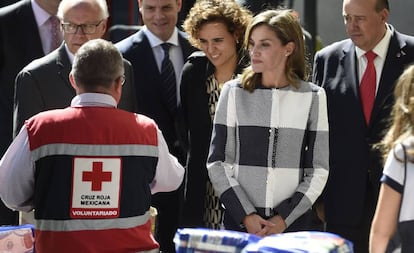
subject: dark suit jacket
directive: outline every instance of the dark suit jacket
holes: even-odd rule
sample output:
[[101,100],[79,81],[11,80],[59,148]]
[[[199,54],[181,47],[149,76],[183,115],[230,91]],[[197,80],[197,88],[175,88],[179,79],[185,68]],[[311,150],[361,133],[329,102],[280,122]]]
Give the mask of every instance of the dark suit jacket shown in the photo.
[[[46,110],[64,108],[70,105],[71,100],[76,94],[74,89],[69,82],[69,74],[72,68],[64,44],[62,44],[59,48],[47,55],[39,59],[34,60],[19,73],[16,79],[15,104],[14,113],[14,135],[17,135],[25,120],[38,113]],[[125,74],[125,82],[122,88],[122,96],[118,107],[132,112],[136,112],[136,105],[135,90],[133,84],[132,66],[128,61],[124,60]]]
[[5,152],[12,140],[12,128],[13,122],[12,118],[13,112],[14,81],[17,74],[22,68],[35,59],[43,56],[44,54],[37,26],[31,5],[30,0],[23,0],[11,5],[0,9],[0,123],[0,156]]
[[[130,61],[133,67],[137,101],[138,105],[138,112],[150,117],[155,120],[162,132],[165,138],[171,153],[175,155],[183,165],[184,161],[184,153],[178,142],[177,135],[175,127],[176,123],[175,115],[171,115],[168,110],[164,101],[162,100],[160,75],[152,49],[147,38],[142,30],[141,30],[116,44],[118,48],[123,54],[126,59]],[[179,32],[179,41],[183,54],[184,61],[195,50],[188,42],[184,33]]]
[[330,45],[318,52],[315,57],[313,78],[313,82],[325,88],[327,96],[330,137],[330,173],[324,193],[325,213],[327,223],[353,226],[359,224],[363,216],[364,205],[367,189],[371,188],[374,193],[374,200],[377,200],[383,165],[380,153],[372,148],[372,144],[378,143],[383,137],[387,128],[391,109],[394,102],[393,91],[396,80],[408,64],[414,61],[414,38],[399,33],[390,26],[392,31],[392,35],[381,75],[369,126],[365,124],[360,98],[357,71],[357,62],[354,43],[348,39]]
[[[205,211],[204,205],[206,197],[206,185],[208,178],[206,165],[209,148],[213,122],[209,112],[209,97],[206,84],[207,78],[214,73],[215,67],[209,61],[203,52],[194,52],[189,58],[183,67],[181,85],[180,89],[181,101],[179,109],[179,119],[180,138],[188,149],[187,167],[186,176],[186,189],[184,205],[182,227],[201,227],[205,226],[203,219]],[[237,74],[241,73],[243,69],[247,64],[247,57],[236,69]]]

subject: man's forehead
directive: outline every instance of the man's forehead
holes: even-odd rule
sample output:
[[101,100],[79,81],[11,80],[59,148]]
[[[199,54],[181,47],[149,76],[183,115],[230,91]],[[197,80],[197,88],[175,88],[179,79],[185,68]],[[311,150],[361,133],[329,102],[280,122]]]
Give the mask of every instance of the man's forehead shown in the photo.
[[154,6],[159,6],[172,5],[176,5],[178,1],[176,0],[140,0],[140,1],[143,5]]

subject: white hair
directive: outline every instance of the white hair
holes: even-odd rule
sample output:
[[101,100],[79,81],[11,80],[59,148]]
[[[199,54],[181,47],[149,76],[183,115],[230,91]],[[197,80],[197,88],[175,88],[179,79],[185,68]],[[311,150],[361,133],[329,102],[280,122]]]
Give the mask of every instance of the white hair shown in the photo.
[[105,19],[109,17],[109,15],[108,8],[106,0],[75,0],[77,1],[71,0],[62,0],[59,5],[57,13],[57,17],[58,17],[62,20],[64,19],[64,15],[65,7],[67,4],[72,4],[70,5],[74,6],[77,4],[84,2],[94,2],[98,4],[101,10],[102,17],[100,18]]

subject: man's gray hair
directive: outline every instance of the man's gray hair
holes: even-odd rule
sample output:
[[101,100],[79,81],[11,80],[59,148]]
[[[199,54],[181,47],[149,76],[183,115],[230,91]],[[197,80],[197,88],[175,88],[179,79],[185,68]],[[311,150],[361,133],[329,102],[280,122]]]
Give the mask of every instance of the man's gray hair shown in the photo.
[[95,91],[98,87],[109,88],[117,78],[121,77],[124,73],[123,57],[117,48],[110,42],[103,39],[97,39],[93,40],[90,40],[80,47],[75,56],[72,68],[72,73],[77,85],[83,88],[87,91]]
[[[100,7],[102,16],[98,18],[103,19],[107,19],[109,16],[108,8],[106,0],[93,0],[94,3],[95,1],[98,5]],[[65,6],[68,4],[72,4],[73,5],[74,0],[62,0],[59,5],[57,13],[57,15],[62,21],[64,17]],[[77,4],[81,2],[84,2],[82,1],[77,1]],[[87,2],[92,2],[90,1],[84,1]]]

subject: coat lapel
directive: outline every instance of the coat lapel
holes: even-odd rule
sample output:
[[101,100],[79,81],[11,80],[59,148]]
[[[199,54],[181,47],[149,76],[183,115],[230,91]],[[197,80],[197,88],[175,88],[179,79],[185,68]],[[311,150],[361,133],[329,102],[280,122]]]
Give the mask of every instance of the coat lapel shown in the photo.
[[372,123],[382,119],[378,118],[379,113],[386,104],[388,105],[387,100],[389,99],[393,99],[393,91],[396,83],[395,83],[399,76],[402,72],[404,68],[404,58],[405,54],[403,48],[406,42],[399,41],[395,31],[393,29],[393,34],[391,38],[390,42],[380,79],[377,93],[374,104],[372,115]]
[[[23,43],[21,48],[25,50],[25,54],[31,59],[36,59],[41,57],[45,55],[42,45],[37,25],[36,20],[33,13],[32,8],[30,1],[25,1],[21,7],[17,10],[16,14],[18,17],[15,22],[15,30],[26,31],[23,33],[21,33],[21,40],[15,43]],[[31,38],[30,43],[27,43],[27,38]]]
[[[130,51],[134,53],[134,55],[130,57],[129,56],[131,62],[134,61],[133,66],[135,66],[135,64],[139,64],[144,69],[146,74],[147,73],[155,76],[159,76],[159,72],[158,70],[156,61],[153,53],[153,49],[152,49],[148,39],[145,35],[145,34],[141,29],[140,31],[136,33],[132,39],[133,39],[133,47]],[[141,60],[145,58],[145,62]]]
[[178,35],[178,39],[181,46],[183,56],[183,60],[184,64],[187,60],[187,59],[191,54],[191,53],[195,51],[195,49],[191,47],[191,46],[188,41],[187,38],[186,34],[180,31],[179,31]]
[[58,57],[56,58],[56,62],[58,70],[58,75],[62,80],[65,85],[68,86],[69,89],[74,91],[75,92],[69,80],[69,74],[72,68],[72,66],[69,60],[69,58],[67,54],[66,49],[64,44],[63,44],[59,47],[58,52]]
[[[355,48],[352,44],[348,44],[343,50],[343,58],[342,56],[341,63],[342,67],[345,71],[343,73],[345,76],[344,75],[343,79],[348,86],[351,90],[354,97],[359,100],[360,99],[359,92],[359,88],[357,72],[357,64],[355,54]],[[355,66],[354,68],[350,68],[347,66]]]
[[[357,111],[355,112],[356,118],[363,125],[360,125],[364,128],[366,127],[365,118],[363,113],[359,90],[358,67],[358,63],[356,57],[354,44],[350,41],[343,49],[343,57],[341,60],[341,66],[344,70],[343,75],[344,75],[342,79],[344,80],[345,84],[350,90],[352,95],[352,99],[356,105],[354,108],[357,108]],[[350,68],[349,66],[354,66]]]

